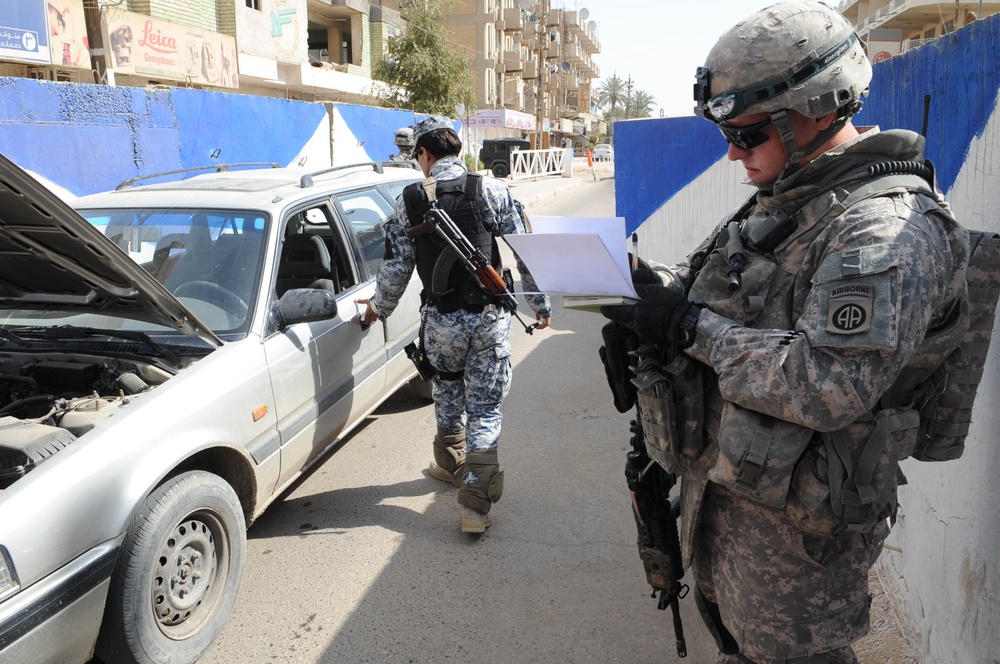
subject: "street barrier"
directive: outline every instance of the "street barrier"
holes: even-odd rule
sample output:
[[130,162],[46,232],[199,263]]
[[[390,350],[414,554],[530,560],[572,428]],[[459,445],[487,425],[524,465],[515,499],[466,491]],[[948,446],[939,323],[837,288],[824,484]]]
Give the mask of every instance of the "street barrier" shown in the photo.
[[568,169],[572,169],[572,159],[566,156],[572,152],[562,148],[552,148],[544,150],[519,150],[511,153],[511,178],[515,180],[541,176],[562,175]]

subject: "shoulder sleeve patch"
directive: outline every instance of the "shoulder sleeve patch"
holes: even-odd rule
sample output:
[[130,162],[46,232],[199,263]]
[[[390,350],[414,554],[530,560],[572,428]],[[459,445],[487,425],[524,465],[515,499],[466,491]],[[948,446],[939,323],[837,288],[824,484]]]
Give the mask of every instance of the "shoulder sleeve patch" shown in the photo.
[[812,278],[819,308],[817,326],[812,343],[817,346],[849,347],[887,350],[894,348],[897,342],[899,305],[899,290],[897,282],[898,248],[891,242],[845,250],[827,257]]

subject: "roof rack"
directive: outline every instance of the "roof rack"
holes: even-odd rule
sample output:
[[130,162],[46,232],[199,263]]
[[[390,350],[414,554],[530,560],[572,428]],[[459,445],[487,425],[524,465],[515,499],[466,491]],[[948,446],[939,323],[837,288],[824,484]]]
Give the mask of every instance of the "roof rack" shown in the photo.
[[243,163],[217,164],[196,167],[192,167],[139,176],[127,179],[120,183],[115,190],[121,190],[130,188],[136,183],[145,180],[178,174],[201,171],[212,170],[216,172],[224,172],[236,167],[244,167],[248,168],[259,167],[281,168],[280,164],[272,162],[247,162]]
[[414,162],[410,161],[388,161],[376,162],[365,162],[336,166],[316,171],[302,176],[300,180],[300,188],[312,187],[314,184],[314,176],[322,175],[337,171],[361,167],[371,167],[375,172],[380,174],[384,172],[384,167],[418,168]]

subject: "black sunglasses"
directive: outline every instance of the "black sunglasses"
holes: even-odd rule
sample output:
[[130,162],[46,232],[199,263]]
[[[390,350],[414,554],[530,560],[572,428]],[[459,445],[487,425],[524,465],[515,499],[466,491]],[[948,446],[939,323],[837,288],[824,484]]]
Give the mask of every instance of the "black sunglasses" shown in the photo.
[[745,126],[736,127],[718,123],[718,127],[728,142],[743,150],[750,150],[766,142],[771,137],[763,129],[772,123],[772,119],[769,117],[759,122]]

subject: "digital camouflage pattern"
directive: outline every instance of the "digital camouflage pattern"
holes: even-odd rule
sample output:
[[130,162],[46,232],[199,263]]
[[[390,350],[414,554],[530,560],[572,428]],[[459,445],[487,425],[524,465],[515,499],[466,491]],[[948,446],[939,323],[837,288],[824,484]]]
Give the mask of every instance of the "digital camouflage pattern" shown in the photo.
[[[501,426],[500,406],[508,391],[511,377],[509,336],[511,320],[510,313],[489,305],[481,314],[460,310],[444,315],[431,306],[426,308],[424,351],[433,366],[440,371],[451,372],[465,370],[463,380],[447,381],[435,377],[432,382],[436,419],[439,427],[447,431],[458,431],[467,426],[466,452],[496,448]],[[394,311],[413,273],[416,263],[414,241],[404,233],[410,223],[401,196],[396,200],[395,213],[384,224],[391,256],[380,264],[371,305],[380,317],[386,318]],[[483,178],[483,195],[491,214],[485,222],[488,231],[496,235],[528,232],[510,191],[505,184],[491,178]],[[439,159],[431,168],[430,175],[440,182],[455,180],[466,174],[466,168],[457,156]],[[526,295],[526,300],[535,313],[545,318],[552,313],[548,297],[543,295]],[[516,260],[524,291],[537,292],[537,286],[523,262]]]
[[[681,495],[682,540],[685,565],[694,564],[699,585],[706,584],[719,604],[726,625],[752,661],[769,662],[845,648],[868,630],[867,573],[887,533],[885,509],[894,509],[897,460],[915,434],[915,419],[901,412],[879,413],[879,401],[907,365],[932,366],[944,358],[940,347],[922,345],[927,330],[943,319],[963,290],[969,250],[968,236],[937,194],[927,195],[897,188],[845,208],[830,186],[874,163],[889,160],[922,162],[923,138],[909,131],[871,131],[814,159],[769,191],[759,193],[743,226],[745,235],[776,210],[796,214],[797,228],[769,254],[756,255],[751,251],[741,290],[728,292],[728,261],[721,251],[711,252],[691,285],[689,299],[707,305],[699,318],[695,343],[684,352],[708,366],[704,450],[696,461],[684,464]],[[836,445],[846,447],[855,460],[870,442],[877,459],[870,480],[877,504],[856,531],[847,530],[841,507],[852,498],[830,490]],[[692,271],[683,266],[673,271],[675,279],[690,280]]]

